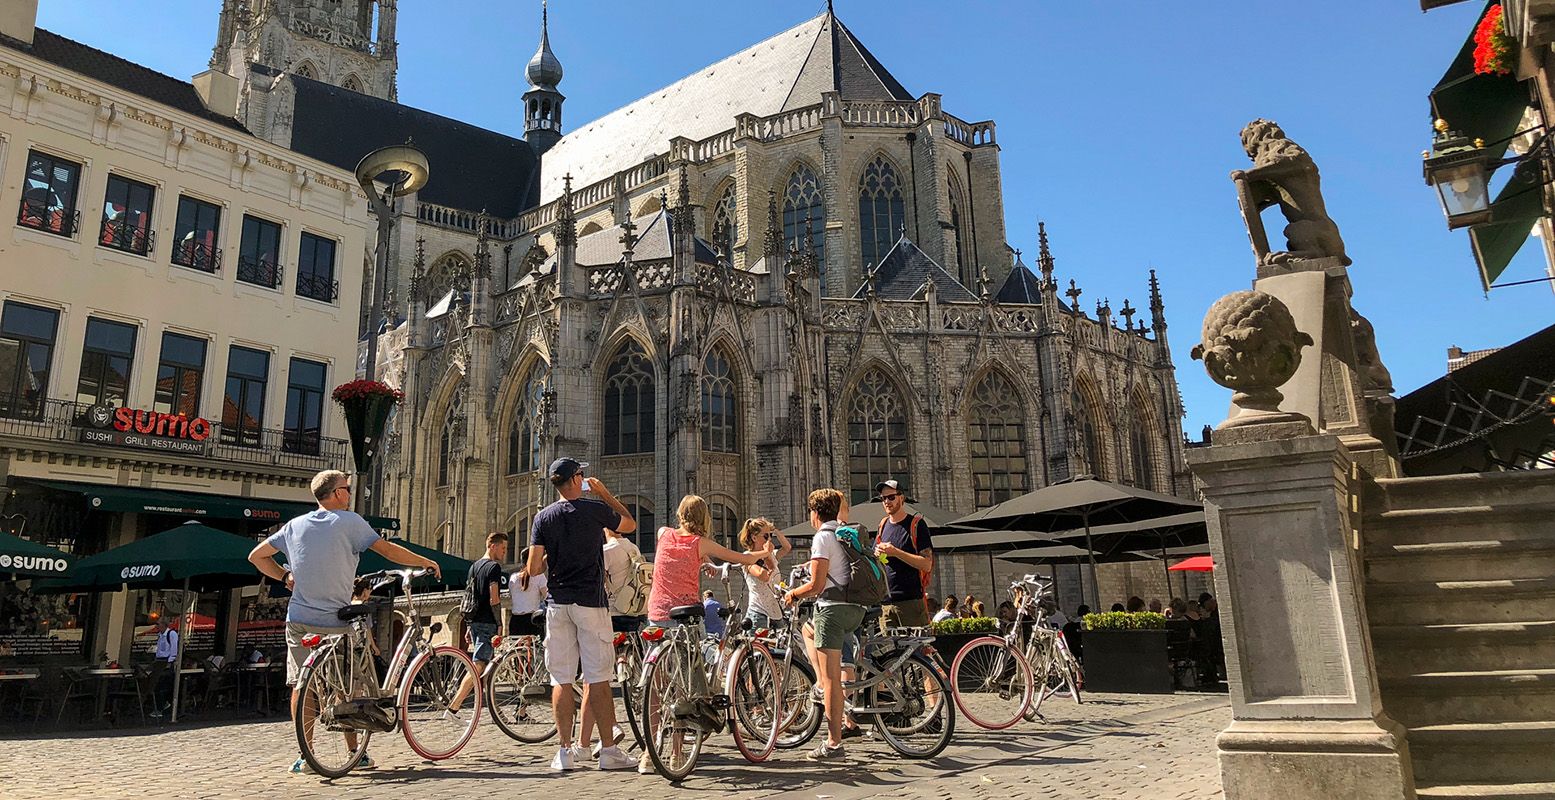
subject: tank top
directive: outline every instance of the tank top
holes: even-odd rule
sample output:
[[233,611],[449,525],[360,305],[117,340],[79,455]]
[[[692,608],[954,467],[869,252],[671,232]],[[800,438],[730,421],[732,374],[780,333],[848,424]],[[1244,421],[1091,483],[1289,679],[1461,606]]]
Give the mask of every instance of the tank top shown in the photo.
[[668,620],[671,608],[700,604],[700,580],[699,576],[701,561],[700,549],[701,537],[666,527],[660,530],[656,544],[653,579],[648,608],[648,619],[655,621]]
[[[748,608],[765,615],[772,620],[779,620],[783,618],[783,612],[780,604],[772,590],[773,583],[760,581],[756,578],[746,568],[741,568],[748,590]],[[761,565],[774,573],[777,568],[776,558],[769,558]]]

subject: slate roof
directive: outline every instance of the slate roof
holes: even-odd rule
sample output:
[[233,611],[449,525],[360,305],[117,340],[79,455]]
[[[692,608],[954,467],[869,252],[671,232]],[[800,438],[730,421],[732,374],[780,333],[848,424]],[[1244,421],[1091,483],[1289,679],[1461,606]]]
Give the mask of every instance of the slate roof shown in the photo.
[[249,133],[236,119],[208,111],[192,84],[41,28],[35,28],[33,41],[30,45],[10,37],[0,36],[0,45],[24,52],[42,60],[89,78],[243,133]]
[[[635,223],[637,238],[633,250],[633,261],[638,262],[668,260],[673,258],[672,242],[669,228],[670,218],[666,211],[660,210],[643,222]],[[622,256],[621,227],[617,225],[579,237],[575,255],[576,264],[581,267],[594,267],[619,263]],[[717,264],[716,254],[709,244],[697,237],[695,241],[695,262],[701,264]],[[541,268],[542,273],[553,271],[556,256],[552,254]]]
[[540,202],[548,202],[561,194],[563,175],[572,174],[574,187],[586,186],[669,150],[669,139],[679,135],[696,141],[734,127],[736,114],[747,113],[763,116],[818,103],[824,91],[838,91],[845,99],[909,101],[915,99],[832,13],[825,12],[578,128],[562,137],[545,155]]
[[[947,301],[968,302],[977,301],[977,296],[906,237],[902,236],[881,261],[876,282],[876,296],[888,300],[910,300],[920,298],[929,276],[933,277],[938,298]],[[853,298],[858,299],[865,297],[867,285],[861,285]]]
[[539,164],[528,142],[394,102],[291,74],[287,76],[296,90],[291,149],[352,171],[363,156],[380,147],[403,144],[408,140],[427,156],[431,171],[429,182],[419,193],[419,199],[436,204],[508,218],[534,206]]
[[1018,260],[995,296],[996,301],[1000,303],[1041,304],[1041,290],[1040,281],[1023,262]]

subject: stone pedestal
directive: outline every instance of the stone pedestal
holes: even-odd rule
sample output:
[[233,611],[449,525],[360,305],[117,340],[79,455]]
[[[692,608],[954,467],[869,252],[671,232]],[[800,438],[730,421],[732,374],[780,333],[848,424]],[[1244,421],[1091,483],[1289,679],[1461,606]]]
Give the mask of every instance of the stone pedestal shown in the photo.
[[1241,427],[1216,434],[1216,446],[1189,452],[1189,464],[1204,490],[1226,654],[1234,722],[1217,740],[1227,800],[1326,800],[1337,797],[1410,800],[1416,796],[1403,728],[1382,713],[1359,587],[1362,577],[1350,545],[1353,535],[1349,482],[1354,459],[1336,435],[1314,435],[1308,424]]

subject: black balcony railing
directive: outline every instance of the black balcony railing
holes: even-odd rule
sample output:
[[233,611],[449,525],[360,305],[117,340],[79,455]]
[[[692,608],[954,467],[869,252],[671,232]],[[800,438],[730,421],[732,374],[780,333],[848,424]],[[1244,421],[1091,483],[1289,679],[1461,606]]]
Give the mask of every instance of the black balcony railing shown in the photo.
[[80,215],[78,210],[24,197],[21,202],[18,217],[18,225],[67,237],[72,237],[79,226]]
[[296,292],[298,296],[305,297],[325,303],[333,303],[338,295],[338,282],[331,280],[326,276],[311,274],[298,274]]
[[238,261],[236,277],[239,281],[274,289],[280,288],[284,268],[268,259],[255,259],[241,256]]
[[177,265],[213,274],[219,271],[222,258],[222,250],[207,244],[193,241],[182,241],[173,247],[172,262]]
[[[180,452],[179,456],[215,459],[252,465],[315,469],[343,464],[349,456],[348,441],[322,437],[311,431],[290,431],[274,429],[245,429],[238,438],[242,444],[225,442],[221,423],[212,423],[210,436],[203,441],[200,454]],[[96,426],[90,416],[93,406],[49,399],[40,410],[31,408],[0,414],[0,436],[17,436],[30,439],[63,442],[83,442],[83,431],[112,431],[111,427]],[[163,452],[157,448],[142,448],[131,445],[104,444],[100,446],[126,451]]]
[[147,228],[130,225],[122,220],[104,219],[100,231],[99,245],[109,248],[144,256],[152,252],[154,244],[154,231]]

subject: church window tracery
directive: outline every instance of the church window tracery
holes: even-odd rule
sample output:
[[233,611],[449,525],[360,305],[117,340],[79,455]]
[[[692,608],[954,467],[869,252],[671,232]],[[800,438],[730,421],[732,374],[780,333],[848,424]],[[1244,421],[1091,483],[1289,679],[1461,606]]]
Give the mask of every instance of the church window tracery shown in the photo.
[[549,386],[549,369],[545,362],[537,360],[528,370],[521,383],[521,393],[514,407],[512,423],[509,429],[508,442],[507,475],[516,475],[531,472],[541,467],[540,458],[541,443],[538,426],[544,403],[544,396]]
[[859,212],[862,265],[876,267],[888,252],[905,225],[904,195],[895,168],[882,156],[878,156],[866,166],[860,179],[859,196]]
[[826,290],[825,257],[824,247],[825,207],[818,180],[808,166],[800,164],[790,175],[786,183],[783,198],[783,215],[784,239],[786,244],[804,250],[807,235],[814,249],[820,274],[820,284],[823,296]]
[[702,400],[702,446],[704,450],[719,452],[737,452],[737,406],[732,367],[729,360],[721,350],[715,349],[705,357],[701,388]]
[[879,367],[871,367],[862,377],[856,387],[848,407],[848,437],[851,504],[865,503],[874,493],[874,485],[891,477],[910,485],[910,446],[908,441],[905,406],[893,382]]
[[363,93],[363,89],[361,81],[354,73],[346,77],[342,84],[342,88],[352,92]]
[[317,71],[310,62],[305,61],[296,69],[295,74],[301,77],[310,79],[317,80]]
[[967,432],[971,461],[971,467],[977,508],[984,508],[1023,494],[1030,490],[1025,451],[1024,411],[1017,390],[1002,373],[995,371],[987,374],[978,384],[972,395],[969,411]]
[[454,455],[461,447],[463,419],[462,413],[463,391],[455,393],[450,400],[444,416],[439,438],[437,473],[437,486],[449,486]]
[[1130,430],[1130,453],[1132,461],[1134,485],[1138,487],[1158,491],[1155,464],[1155,434],[1152,415],[1142,397],[1135,397]]
[[741,522],[735,508],[716,500],[711,502],[709,507],[712,524],[711,536],[715,541],[731,549],[740,550],[737,538]]
[[716,205],[712,233],[712,242],[719,256],[731,260],[734,246],[738,238],[737,201],[735,186],[732,182],[722,194]]
[[1075,441],[1083,461],[1082,469],[1087,473],[1101,479],[1107,479],[1107,472],[1105,456],[1105,446],[1102,429],[1095,415],[1096,411],[1089,399],[1089,393],[1078,387],[1073,394],[1071,402]]
[[619,349],[607,369],[604,388],[604,409],[602,453],[606,455],[644,453],[653,452],[655,420],[655,386],[654,369],[640,344],[629,338]]
[[965,285],[971,285],[971,266],[968,262],[966,243],[967,237],[964,233],[963,225],[965,201],[958,181],[953,171],[948,182],[950,206],[950,221],[954,243],[954,254],[958,277]]

